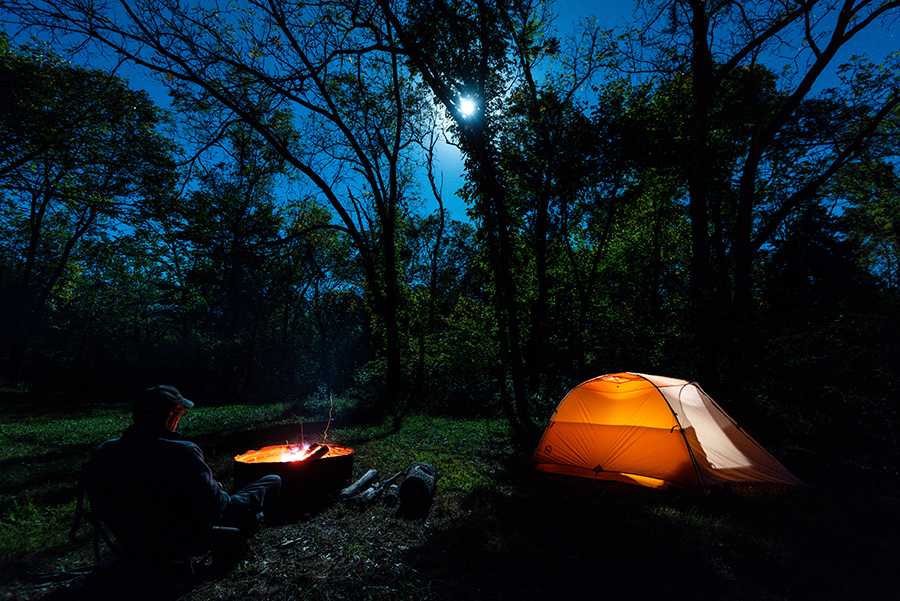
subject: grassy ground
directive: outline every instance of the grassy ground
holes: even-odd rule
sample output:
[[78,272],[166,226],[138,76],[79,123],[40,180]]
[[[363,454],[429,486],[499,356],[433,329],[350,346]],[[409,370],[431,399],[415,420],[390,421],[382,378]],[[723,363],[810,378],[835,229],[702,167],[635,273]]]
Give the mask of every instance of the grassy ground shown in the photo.
[[[399,432],[330,422],[326,441],[355,448],[354,479],[374,467],[384,479],[419,460],[434,464],[439,478],[427,518],[407,520],[379,501],[362,509],[337,502],[309,515],[265,528],[255,537],[246,559],[224,572],[202,562],[193,576],[184,573],[154,574],[148,579],[124,572],[100,576],[87,572],[94,560],[85,526],[76,545],[66,538],[74,510],[76,472],[92,446],[126,427],[125,406],[83,404],[68,410],[60,403],[6,402],[0,410],[0,600],[129,598],[234,599],[631,599],[664,598],[773,600],[794,599],[899,599],[900,478],[895,468],[869,459],[789,448],[772,449],[809,487],[744,486],[700,498],[611,483],[601,483],[533,472],[527,455],[510,448],[502,422],[411,418]],[[195,409],[181,425],[186,437],[200,444],[220,481],[230,480],[233,456],[249,448],[298,441],[301,429],[297,414],[307,418],[302,427],[306,440],[321,440],[328,415],[276,405]]]

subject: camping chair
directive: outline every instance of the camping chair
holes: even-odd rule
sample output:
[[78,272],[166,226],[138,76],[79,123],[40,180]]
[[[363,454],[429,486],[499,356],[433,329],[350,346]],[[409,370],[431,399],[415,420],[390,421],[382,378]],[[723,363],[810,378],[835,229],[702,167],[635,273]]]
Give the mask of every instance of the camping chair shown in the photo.
[[[152,488],[130,496],[128,510],[121,511],[125,504],[118,498],[106,496],[88,462],[81,474],[75,521],[69,535],[74,542],[82,518],[93,528],[92,546],[98,567],[111,568],[123,562],[142,570],[165,564],[184,563],[194,573],[194,558],[211,555],[213,563],[232,562],[247,549],[247,539],[237,528],[218,526],[194,528],[169,526],[165,515],[159,515],[158,508],[163,506]],[[101,539],[109,550],[104,556],[100,552]],[[139,515],[143,519],[133,519]]]

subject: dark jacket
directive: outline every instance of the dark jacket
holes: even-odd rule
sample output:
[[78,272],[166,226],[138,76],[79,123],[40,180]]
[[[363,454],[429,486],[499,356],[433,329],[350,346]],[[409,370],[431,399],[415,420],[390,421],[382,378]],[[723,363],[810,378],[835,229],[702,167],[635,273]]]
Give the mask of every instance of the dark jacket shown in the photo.
[[180,440],[180,435],[164,428],[133,425],[125,430],[121,438],[103,442],[92,454],[86,470],[87,493],[92,506],[124,546],[178,544],[183,540],[190,540],[219,522],[229,501],[229,496],[214,479],[199,447],[191,442]]

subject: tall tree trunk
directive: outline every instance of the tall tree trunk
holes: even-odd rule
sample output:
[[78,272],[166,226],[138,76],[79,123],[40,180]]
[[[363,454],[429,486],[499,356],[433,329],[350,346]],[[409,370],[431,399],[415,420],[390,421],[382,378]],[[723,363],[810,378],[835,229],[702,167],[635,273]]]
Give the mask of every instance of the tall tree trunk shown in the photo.
[[712,57],[707,38],[709,20],[706,12],[707,2],[700,0],[691,0],[692,17],[691,24],[693,42],[692,63],[692,79],[688,169],[689,207],[691,222],[690,296],[691,302],[691,328],[694,335],[702,337],[708,334],[716,321],[713,312],[717,310],[713,301],[713,282],[708,224],[709,180],[709,132],[712,101],[713,72]]
[[[408,35],[389,0],[378,0],[384,15],[401,40],[403,49],[419,70],[423,79],[441,102],[457,119],[464,148],[469,160],[468,168],[481,200],[496,293],[496,306],[500,337],[501,359],[509,372],[513,389],[515,415],[511,420],[511,426],[518,436],[532,437],[539,431],[530,418],[522,357],[519,316],[516,304],[516,286],[512,272],[514,256],[506,191],[498,175],[489,122],[490,114],[486,107],[480,115],[465,119],[459,114],[457,93],[440,75],[441,70],[433,57],[425,54],[421,46]],[[491,74],[488,53],[496,31],[484,1],[478,1],[479,34],[483,52],[475,79],[479,88],[476,93],[484,102],[490,98],[487,87]]]
[[541,377],[545,372],[546,363],[544,359],[545,325],[547,319],[549,298],[547,275],[548,267],[547,254],[549,222],[549,199],[547,194],[542,191],[535,221],[535,229],[533,239],[533,247],[535,255],[535,283],[537,287],[537,295],[531,311],[530,334],[528,346],[528,371],[530,375],[530,389],[532,393],[540,393]]
[[420,333],[417,363],[416,368],[416,376],[413,394],[418,398],[423,398],[427,394],[426,375],[427,346],[429,337],[435,330],[437,322],[437,305],[440,253],[443,243],[446,215],[440,194],[435,193],[439,206],[439,220],[434,245],[430,252],[429,277],[428,313],[426,322]]
[[[6,378],[15,383],[21,376],[34,334],[38,327],[45,308],[53,291],[63,274],[73,251],[76,245],[93,224],[97,216],[97,211],[89,207],[79,218],[72,233],[67,240],[47,281],[38,286],[34,283],[33,272],[40,226],[33,226],[32,242],[29,248],[24,275],[19,285],[17,323],[12,337],[8,356],[3,371]],[[32,291],[36,286],[40,289]]]
[[383,294],[380,311],[385,332],[386,375],[385,386],[380,399],[380,412],[388,412],[392,411],[396,420],[401,419],[405,411],[405,404],[402,397],[402,339],[399,320],[401,299],[399,283],[399,270],[396,249],[396,228],[394,211],[390,210],[383,223],[382,257],[384,268]]
[[[517,305],[517,288],[513,274],[514,256],[510,233],[511,227],[505,189],[498,180],[492,163],[479,163],[485,166],[479,170],[485,176],[480,183],[481,196],[487,200],[484,215],[484,226],[489,230],[488,241],[496,297],[495,306],[498,318],[501,353],[501,361],[508,373],[512,384],[515,421],[511,424],[518,437],[527,439],[533,436],[537,429],[530,416],[522,354],[519,311]],[[488,148],[482,145],[481,152],[482,156],[490,154]]]

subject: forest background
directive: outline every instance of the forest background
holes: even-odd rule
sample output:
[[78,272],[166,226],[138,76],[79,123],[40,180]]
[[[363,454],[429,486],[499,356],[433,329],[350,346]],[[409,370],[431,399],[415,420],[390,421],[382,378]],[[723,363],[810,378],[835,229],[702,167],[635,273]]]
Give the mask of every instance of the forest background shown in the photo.
[[[900,55],[889,46],[900,10],[898,1],[634,2],[630,24],[607,31],[598,20],[553,20],[557,7],[532,0],[433,2],[366,0],[116,3],[2,0],[0,52],[0,378],[8,391],[117,397],[165,381],[204,403],[350,400],[358,417],[396,421],[418,412],[465,417],[504,416],[519,440],[530,443],[565,391],[589,377],[620,371],[646,372],[694,380],[761,438],[844,445],[898,458],[896,392],[900,375],[900,183],[898,179]],[[466,219],[452,219],[434,156],[449,142],[464,161]],[[171,98],[165,110],[118,75],[128,69],[152,78]],[[887,41],[865,53],[846,51],[863,37]]]

